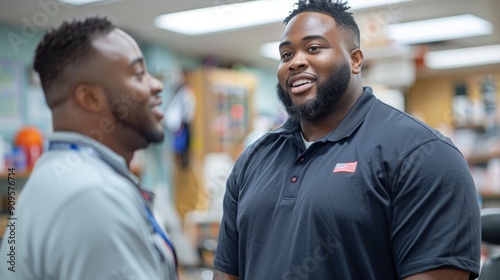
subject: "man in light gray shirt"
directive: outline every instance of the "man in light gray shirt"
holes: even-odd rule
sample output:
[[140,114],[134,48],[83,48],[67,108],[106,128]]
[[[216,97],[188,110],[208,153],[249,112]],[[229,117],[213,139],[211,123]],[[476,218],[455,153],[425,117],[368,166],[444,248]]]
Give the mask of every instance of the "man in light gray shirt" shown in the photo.
[[131,37],[104,18],[95,17],[79,21],[65,22],[58,28],[48,32],[37,47],[33,68],[39,73],[47,102],[52,112],[54,133],[48,137],[48,149],[38,161],[26,184],[11,216],[15,225],[8,233],[14,232],[14,238],[4,238],[0,248],[0,279],[59,279],[64,280],[159,279],[172,280],[177,279],[175,252],[168,238],[151,214],[152,194],[141,188],[139,181],[130,171],[128,166],[135,151],[163,140],[164,134],[161,123],[163,116],[158,107],[162,101],[158,95],[163,89],[163,84],[147,72],[143,56],[137,44]]

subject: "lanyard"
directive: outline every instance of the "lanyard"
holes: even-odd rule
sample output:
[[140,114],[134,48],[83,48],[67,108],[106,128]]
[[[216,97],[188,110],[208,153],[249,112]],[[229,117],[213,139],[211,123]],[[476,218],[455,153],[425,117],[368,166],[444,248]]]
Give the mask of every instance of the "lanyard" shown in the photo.
[[100,155],[96,150],[89,146],[79,145],[74,143],[66,142],[50,142],[48,148],[49,152],[51,150],[71,150],[76,151],[80,153],[93,156],[98,158],[104,161]]
[[[125,175],[118,172],[121,175],[132,181],[133,184],[137,186],[146,203],[145,202],[144,208],[149,221],[153,228],[156,233],[161,236],[168,248],[171,252],[173,256],[176,269],[177,271],[177,256],[173,245],[165,233],[159,225],[153,215],[151,211],[147,205],[149,195],[142,190],[142,188]],[[72,150],[84,154],[96,157],[100,159],[109,165],[116,170],[112,165],[108,162],[93,148],[89,146],[85,145],[80,145],[75,143],[67,142],[50,142],[49,145],[48,150]]]
[[160,235],[167,245],[167,246],[171,252],[174,257],[174,261],[177,268],[177,258],[175,250],[173,245],[169,239],[159,225],[150,210],[146,205],[145,207],[146,213],[151,224],[152,225],[155,232]]

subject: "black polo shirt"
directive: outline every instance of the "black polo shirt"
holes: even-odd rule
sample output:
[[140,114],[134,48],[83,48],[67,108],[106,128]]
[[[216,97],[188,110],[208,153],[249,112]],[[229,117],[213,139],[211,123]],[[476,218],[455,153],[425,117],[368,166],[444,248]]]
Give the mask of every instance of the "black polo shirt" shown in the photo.
[[228,180],[224,201],[224,213],[214,265],[219,270],[251,280],[306,279],[369,279],[392,280],[433,269],[451,267],[466,270],[477,276],[479,271],[480,240],[479,208],[473,182],[466,161],[450,140],[423,123],[379,101],[372,93],[371,88],[365,88],[364,93],[339,126],[325,137],[315,142],[306,150],[300,134],[300,125],[289,122],[264,136],[245,150],[237,161]]

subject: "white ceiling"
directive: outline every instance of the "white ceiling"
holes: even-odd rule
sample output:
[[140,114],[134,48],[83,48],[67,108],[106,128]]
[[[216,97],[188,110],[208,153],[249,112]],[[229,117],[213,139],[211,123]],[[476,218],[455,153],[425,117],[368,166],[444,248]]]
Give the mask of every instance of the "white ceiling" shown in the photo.
[[[166,13],[181,11],[191,9],[247,1],[243,0],[125,0],[96,5],[86,6],[77,8],[63,5],[58,6],[58,12],[50,16],[47,28],[59,25],[62,21],[94,15],[108,16],[115,24],[129,32],[140,41],[151,41],[167,45],[178,54],[190,56],[202,59],[208,56],[215,57],[225,64],[240,63],[253,67],[272,69],[276,69],[277,61],[262,57],[259,53],[259,48],[262,43],[279,40],[284,27],[282,23],[271,24],[263,26],[241,30],[201,36],[183,36],[155,28],[153,24],[155,16]],[[380,22],[394,23],[470,13],[490,21],[494,27],[494,33],[490,35],[435,43],[427,45],[428,50],[468,47],[495,44],[500,44],[500,18],[497,14],[500,10],[500,0],[414,0],[410,2],[403,3],[399,6],[389,5],[373,10],[354,11],[355,17],[359,19],[361,32],[368,29],[365,19],[370,19]],[[23,19],[33,20],[34,16],[44,11],[38,2],[49,3],[55,0],[0,0],[1,5],[0,14],[0,22],[16,25],[23,25]],[[500,65],[494,65],[476,69],[498,69]],[[292,6],[284,9],[292,10]]]

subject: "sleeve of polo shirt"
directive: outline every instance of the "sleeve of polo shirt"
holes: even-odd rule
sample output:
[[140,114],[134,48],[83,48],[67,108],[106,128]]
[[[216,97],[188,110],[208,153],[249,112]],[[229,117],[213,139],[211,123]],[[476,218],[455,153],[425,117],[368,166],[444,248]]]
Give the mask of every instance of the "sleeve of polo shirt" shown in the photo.
[[154,266],[155,260],[149,244],[141,233],[143,226],[133,221],[142,221],[141,212],[136,210],[137,205],[124,205],[123,199],[118,199],[111,194],[101,189],[94,189],[79,195],[66,205],[60,212],[53,222],[55,228],[65,228],[57,232],[62,234],[51,236],[47,242],[47,247],[60,246],[54,253],[53,258],[49,260],[57,264],[59,275],[53,275],[54,279],[76,280],[87,279],[101,280],[120,279],[160,279]]
[[454,268],[469,271],[473,280],[478,275],[480,254],[480,210],[473,180],[470,174],[466,161],[457,149],[443,141],[437,140],[426,143],[409,154],[402,162],[393,184],[393,217],[391,226],[392,252],[397,267],[397,271],[400,278],[427,271],[440,268]]
[[214,268],[229,274],[235,275],[239,275],[238,250],[238,243],[239,237],[236,225],[238,198],[238,187],[236,171],[242,160],[238,160],[230,175],[227,180],[226,189],[223,202],[223,216],[220,227],[216,252],[214,259]]

